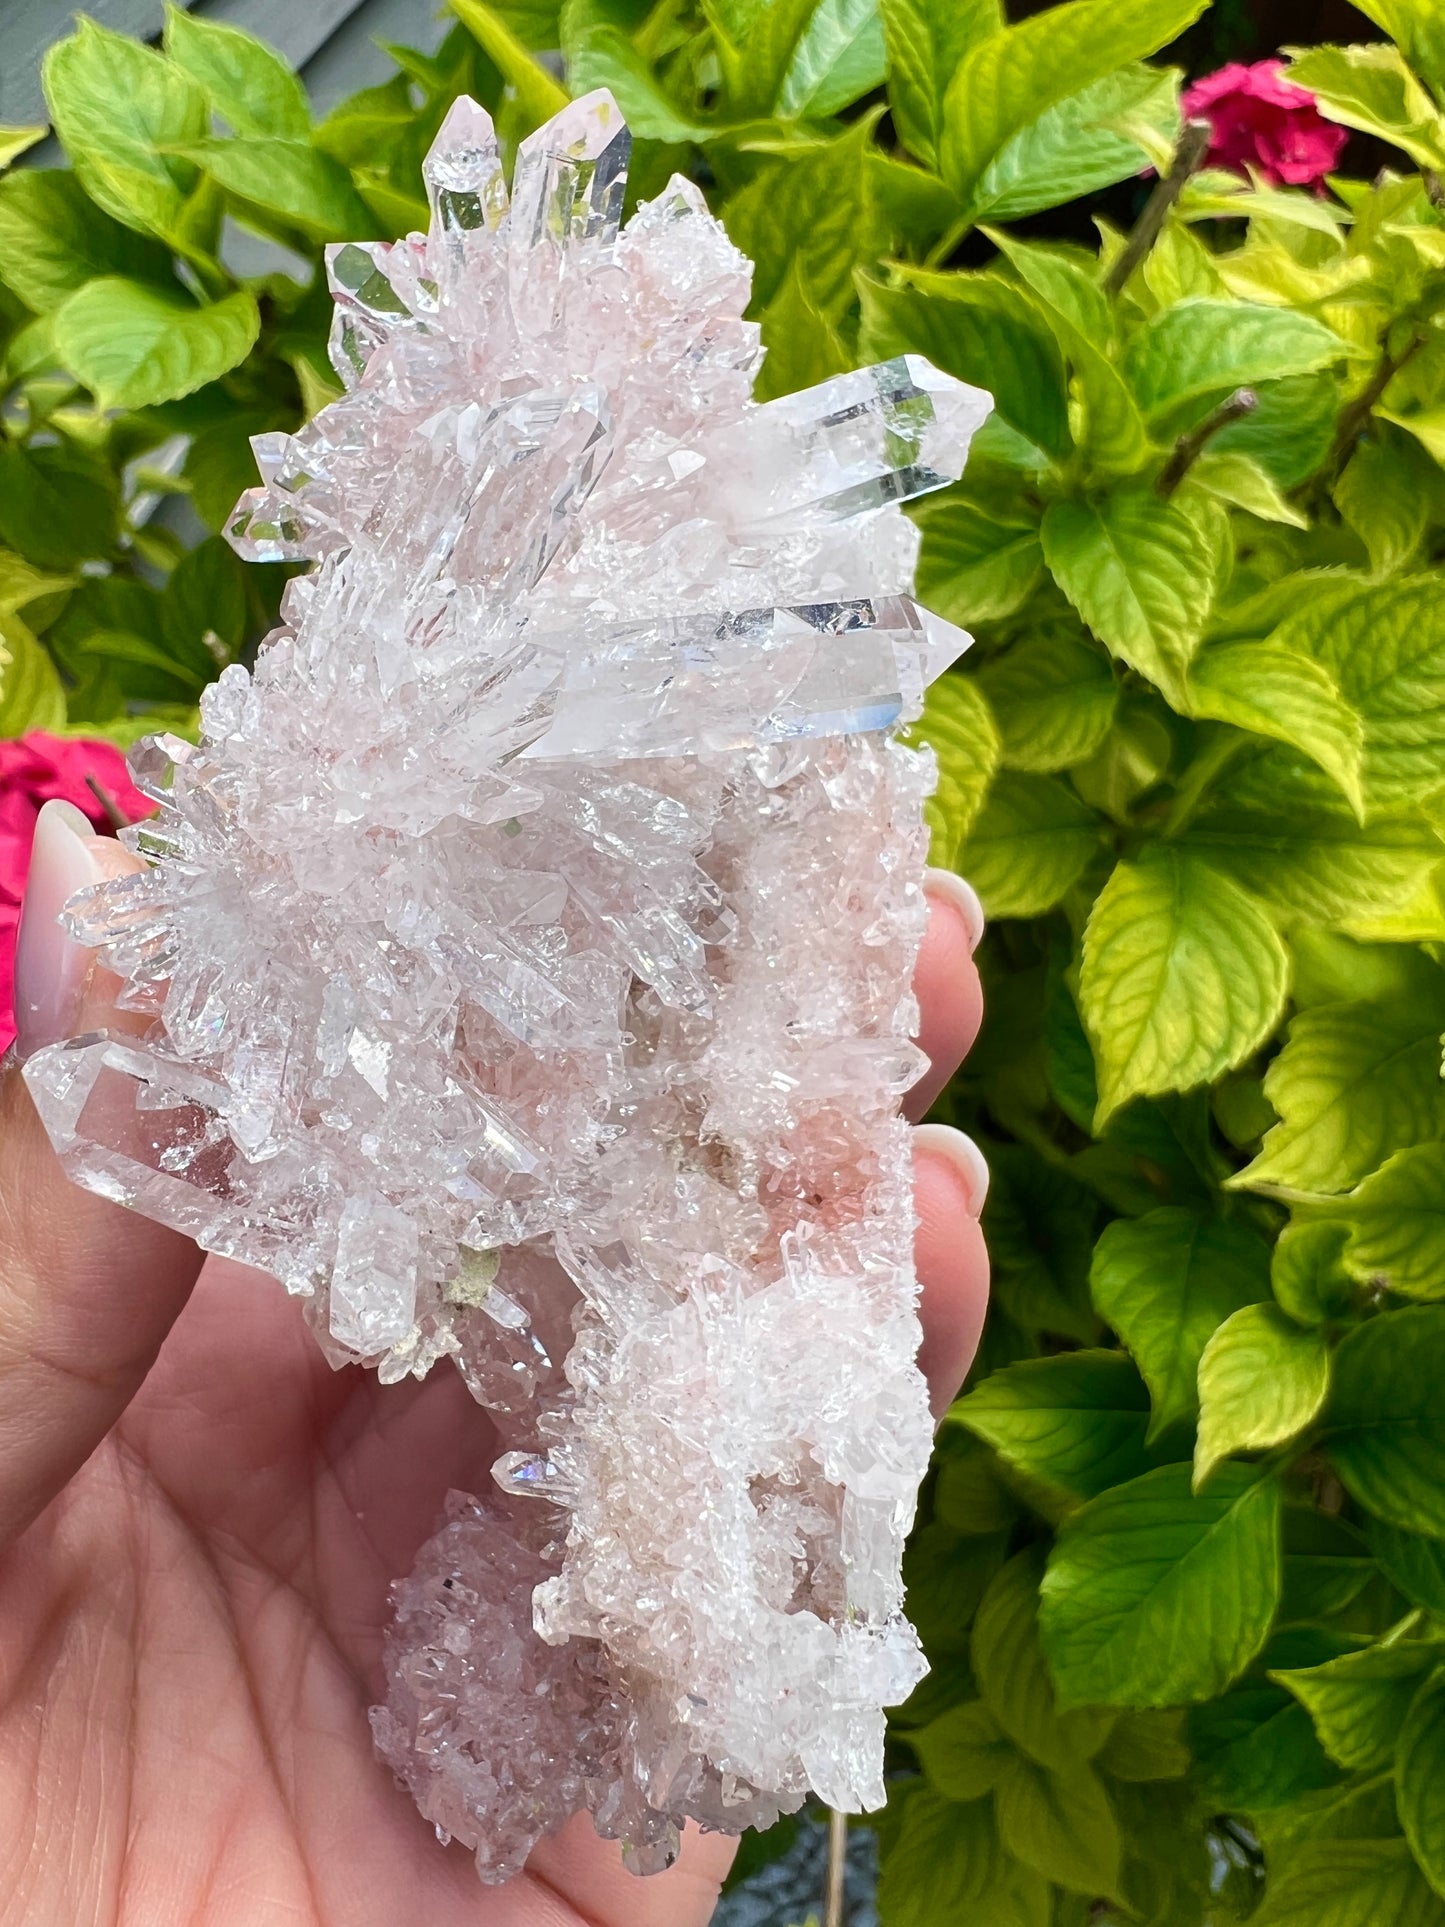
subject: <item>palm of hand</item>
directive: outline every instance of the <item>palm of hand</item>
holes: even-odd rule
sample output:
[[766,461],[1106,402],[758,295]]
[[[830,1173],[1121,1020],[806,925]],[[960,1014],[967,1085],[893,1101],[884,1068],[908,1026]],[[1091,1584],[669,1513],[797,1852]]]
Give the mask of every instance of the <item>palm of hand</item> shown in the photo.
[[584,1815],[535,1851],[524,1876],[485,1894],[463,1849],[445,1851],[371,1752],[365,1711],[382,1694],[381,1646],[389,1580],[408,1569],[450,1486],[485,1491],[494,1448],[488,1423],[454,1372],[386,1391],[360,1370],[331,1373],[293,1306],[271,1280],[211,1261],[138,1397],[78,1477],[0,1566],[0,1832],[12,1846],[0,1919],[37,1927],[119,1922],[427,1923],[431,1927],[483,1920],[496,1927],[705,1927],[732,1845],[695,1837],[672,1873],[641,1883],[622,1870],[616,1846],[598,1840]]

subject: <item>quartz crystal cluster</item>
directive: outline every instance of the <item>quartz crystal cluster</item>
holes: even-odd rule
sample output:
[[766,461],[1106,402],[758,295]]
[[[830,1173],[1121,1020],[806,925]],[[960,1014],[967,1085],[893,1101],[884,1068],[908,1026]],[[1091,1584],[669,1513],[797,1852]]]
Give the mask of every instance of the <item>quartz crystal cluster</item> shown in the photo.
[[668,1864],[684,1818],[736,1833],[816,1794],[846,1810],[881,1801],[883,1714],[925,1670],[901,1606],[900,1555],[931,1438],[918,1349],[908,1142],[897,1104],[920,1067],[913,996],[931,759],[895,736],[967,638],[909,598],[917,535],[899,505],[958,476],[989,399],[910,356],[759,406],[749,264],[682,178],[620,225],[629,138],[610,95],[580,98],[519,146],[509,197],[491,120],[470,100],[456,103],[429,158],[430,234],[330,249],[334,361],[347,393],[295,434],[255,440],[261,483],[237,507],[229,535],[244,557],[304,563],[253,671],[231,665],[204,697],[200,745],[156,737],[132,761],[155,815],[127,836],[147,867],[72,898],[66,923],[122,980],[127,1030],[43,1049],[25,1070],[47,1129],[75,1179],[281,1279],[335,1365],[361,1360],[390,1382],[452,1360],[496,1434],[495,1491],[449,1497],[445,1521],[396,1590],[376,1744],[438,1830],[471,1846],[484,1880],[513,1874],[539,1836],[584,1807],[641,1872]]

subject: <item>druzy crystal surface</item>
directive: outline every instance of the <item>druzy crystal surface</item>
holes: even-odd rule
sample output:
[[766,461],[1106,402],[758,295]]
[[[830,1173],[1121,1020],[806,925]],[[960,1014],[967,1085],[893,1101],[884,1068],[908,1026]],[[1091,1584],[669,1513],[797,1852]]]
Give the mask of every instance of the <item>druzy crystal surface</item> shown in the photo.
[[758,406],[749,265],[682,178],[620,225],[629,139],[611,97],[592,94],[521,143],[509,197],[489,117],[458,101],[429,159],[430,234],[330,250],[334,362],[347,392],[296,434],[256,439],[261,485],[241,501],[229,532],[243,556],[306,562],[252,671],[232,665],[204,697],[200,744],[153,738],[132,759],[156,814],[127,836],[146,869],[72,898],[67,923],[121,977],[132,1030],[41,1050],[25,1072],[52,1138],[75,1179],[282,1279],[335,1364],[361,1360],[390,1382],[452,1360],[496,1434],[495,1490],[458,1495],[395,1598],[377,1747],[440,1831],[469,1845],[486,1880],[514,1873],[537,1838],[583,1807],[644,1872],[670,1860],[684,1818],[736,1832],[818,1794],[841,1809],[880,1802],[884,1713],[924,1671],[901,1601],[899,1558],[931,1436],[918,1350],[908,1139],[897,1104],[921,1066],[910,980],[924,918],[922,813],[932,763],[895,734],[967,638],[910,599],[916,536],[900,505],[958,475],[989,400],[911,356]]

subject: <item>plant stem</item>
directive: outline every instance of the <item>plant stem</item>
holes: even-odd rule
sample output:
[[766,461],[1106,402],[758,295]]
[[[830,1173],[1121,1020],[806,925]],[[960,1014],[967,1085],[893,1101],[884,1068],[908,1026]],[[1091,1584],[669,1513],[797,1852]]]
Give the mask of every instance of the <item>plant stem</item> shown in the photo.
[[832,1809],[829,1816],[828,1853],[824,1899],[824,1927],[844,1927],[845,1876],[848,1827],[846,1814]]
[[1247,733],[1227,725],[1220,725],[1205,738],[1180,776],[1174,801],[1160,832],[1165,839],[1180,835],[1192,820],[1212,783],[1238,754],[1250,746],[1252,739]]
[[1137,268],[1153,247],[1168,215],[1189,179],[1202,163],[1209,146],[1212,130],[1209,121],[1197,118],[1186,121],[1169,172],[1158,181],[1117,259],[1109,271],[1103,284],[1106,292],[1114,296],[1121,292]]
[[1399,355],[1392,356],[1387,349],[1382,352],[1380,361],[1365,388],[1341,413],[1325,473],[1332,479],[1338,476],[1367,425],[1373,412],[1393,378],[1424,345],[1427,336],[1418,329]]
[[952,225],[924,258],[924,267],[937,268],[943,265],[970,231],[973,224],[969,217],[963,217]]
[[129,819],[121,812],[116,801],[93,775],[87,775],[85,781],[110,821],[113,829],[119,830],[128,826]]
[[1169,459],[1156,482],[1156,492],[1167,498],[1176,490],[1211,438],[1233,422],[1253,412],[1258,406],[1258,396],[1253,389],[1239,388],[1195,428],[1180,436]]

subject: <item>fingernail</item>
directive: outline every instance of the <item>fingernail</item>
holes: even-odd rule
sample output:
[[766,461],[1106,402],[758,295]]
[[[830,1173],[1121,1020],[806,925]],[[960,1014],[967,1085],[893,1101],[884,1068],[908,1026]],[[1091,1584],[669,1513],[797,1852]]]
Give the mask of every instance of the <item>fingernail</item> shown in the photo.
[[18,1054],[24,1058],[43,1046],[71,1035],[80,1013],[95,952],[70,938],[58,920],[63,905],[76,891],[102,880],[107,872],[92,825],[77,807],[61,799],[46,802],[37,818],[15,954],[14,1001]]
[[925,872],[923,886],[926,894],[933,895],[954,905],[962,916],[969,934],[970,952],[976,950],[983,936],[986,922],[983,906],[973,887],[962,877],[951,871],[931,866]]
[[971,1137],[952,1126],[933,1123],[916,1126],[912,1137],[915,1148],[931,1152],[950,1163],[962,1182],[970,1215],[979,1217],[987,1197],[990,1179],[989,1167],[980,1149]]

